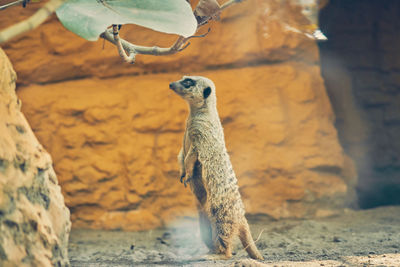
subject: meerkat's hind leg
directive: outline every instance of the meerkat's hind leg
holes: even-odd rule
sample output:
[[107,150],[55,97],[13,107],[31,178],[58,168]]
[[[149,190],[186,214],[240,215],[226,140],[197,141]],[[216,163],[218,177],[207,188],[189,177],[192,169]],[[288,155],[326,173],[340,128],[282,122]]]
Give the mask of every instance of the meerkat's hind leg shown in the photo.
[[228,250],[224,248],[227,247],[228,249],[228,246],[224,244],[221,249],[220,244],[216,244],[217,242],[221,242],[219,241],[215,242],[215,237],[214,240],[211,240],[211,245],[209,246],[210,250],[208,254],[202,256],[198,259],[210,261],[222,260],[226,260],[230,258],[231,258],[232,254],[231,253],[230,246]]
[[209,251],[211,252],[203,257],[205,258],[203,259],[210,260],[223,260],[230,259],[232,256],[232,241],[230,240],[228,241],[217,238],[217,240],[214,244],[214,249]]
[[235,226],[230,223],[221,223],[216,225],[216,234],[214,238],[215,253],[220,255],[224,255],[225,258],[228,259],[232,257],[232,246],[233,238],[235,235]]
[[224,253],[226,258],[228,259],[232,257],[232,248],[233,236],[228,237],[228,240],[226,240],[222,241],[225,242],[225,249]]

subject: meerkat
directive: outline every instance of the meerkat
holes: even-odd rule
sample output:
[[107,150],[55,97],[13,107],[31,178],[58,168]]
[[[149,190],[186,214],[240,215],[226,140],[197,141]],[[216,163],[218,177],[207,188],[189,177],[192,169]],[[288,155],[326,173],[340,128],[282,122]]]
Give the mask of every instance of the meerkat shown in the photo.
[[185,76],[180,80],[172,83],[168,86],[189,104],[189,115],[187,119],[184,137],[183,146],[178,155],[178,160],[180,167],[180,179],[185,185],[189,184],[197,200],[201,234],[203,241],[213,254],[218,254],[218,257],[227,258],[232,257],[232,245],[234,236],[238,236],[250,257],[256,259],[263,259],[255,244],[251,235],[235,174],[228,154],[226,149],[223,130],[217,110],[216,103],[215,85],[209,78],[196,76]]

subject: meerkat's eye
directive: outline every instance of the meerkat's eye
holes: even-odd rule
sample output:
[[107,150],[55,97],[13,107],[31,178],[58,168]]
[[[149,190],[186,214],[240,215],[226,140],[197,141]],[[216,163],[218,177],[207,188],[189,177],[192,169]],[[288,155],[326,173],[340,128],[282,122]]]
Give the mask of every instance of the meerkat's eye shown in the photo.
[[196,83],[195,81],[189,78],[188,78],[184,79],[184,80],[180,82],[185,88],[189,88],[195,85]]

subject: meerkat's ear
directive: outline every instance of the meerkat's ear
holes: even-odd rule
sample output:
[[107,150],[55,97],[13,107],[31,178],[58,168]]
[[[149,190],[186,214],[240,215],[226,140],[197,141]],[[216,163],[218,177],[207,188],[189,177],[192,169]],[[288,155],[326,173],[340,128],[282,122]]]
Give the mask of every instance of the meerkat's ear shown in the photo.
[[203,95],[204,99],[208,98],[211,93],[211,88],[209,87],[205,88],[203,91]]

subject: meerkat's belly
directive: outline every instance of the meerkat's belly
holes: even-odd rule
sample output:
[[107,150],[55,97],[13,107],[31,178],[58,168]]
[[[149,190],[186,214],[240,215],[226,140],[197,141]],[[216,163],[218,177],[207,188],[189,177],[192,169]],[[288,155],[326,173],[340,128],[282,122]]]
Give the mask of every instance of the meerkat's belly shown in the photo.
[[[194,167],[193,174],[189,183],[192,191],[196,197],[201,207],[205,207],[204,206],[207,201],[207,191],[204,184],[202,170],[202,164],[197,160]],[[187,150],[188,152],[191,144],[188,134],[187,130],[186,129],[184,136],[183,149],[184,147],[184,157],[186,156]]]
[[198,160],[195,164],[193,175],[191,182],[191,184],[192,190],[198,201],[201,207],[204,207],[207,201],[207,191],[205,186],[204,183],[202,175],[202,166],[201,164]]

